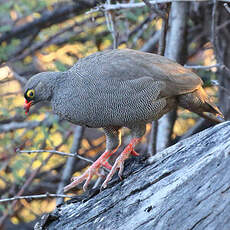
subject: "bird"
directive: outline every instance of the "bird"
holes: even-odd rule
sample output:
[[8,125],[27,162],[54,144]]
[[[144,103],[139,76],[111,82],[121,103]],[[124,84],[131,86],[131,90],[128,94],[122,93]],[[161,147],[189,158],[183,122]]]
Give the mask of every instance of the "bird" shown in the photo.
[[[26,84],[24,93],[25,101],[24,109],[27,114],[32,105],[42,101],[46,101],[50,102],[53,112],[58,115],[61,119],[65,119],[74,124],[94,128],[102,128],[106,137],[106,150],[81,176],[72,178],[72,182],[63,189],[66,192],[84,181],[83,190],[85,191],[94,175],[102,176],[100,168],[103,167],[107,168],[109,172],[101,187],[106,188],[108,183],[116,172],[121,178],[124,167],[124,162],[131,155],[137,156],[139,155],[134,149],[136,145],[140,142],[146,130],[146,124],[158,119],[168,112],[179,106],[194,112],[203,117],[218,123],[223,115],[216,105],[212,101],[206,93],[202,86],[203,82],[201,78],[190,70],[185,68],[181,65],[163,56],[130,49],[114,49],[112,50],[100,51],[78,60],[76,64],[66,71],[62,72],[45,72],[39,73],[31,77]],[[124,127],[130,129],[131,137],[131,141],[117,158],[112,166],[108,161],[109,157],[115,153],[121,144],[121,129]]]

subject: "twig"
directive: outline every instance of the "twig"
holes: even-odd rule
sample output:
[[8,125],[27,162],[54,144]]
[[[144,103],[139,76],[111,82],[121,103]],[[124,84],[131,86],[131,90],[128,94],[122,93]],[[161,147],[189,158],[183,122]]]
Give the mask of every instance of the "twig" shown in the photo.
[[25,49],[26,51],[26,49],[31,46],[35,39],[38,35],[40,31],[39,29],[35,30],[34,30],[32,34],[33,35],[31,35],[26,39],[22,39],[20,46],[16,50],[13,54],[10,55],[9,59],[10,59],[14,60],[14,56],[15,57],[23,53]]
[[217,86],[223,90],[223,92],[224,90],[228,98],[230,98],[230,96],[229,89],[226,88],[220,85],[220,83],[216,80],[211,80],[211,84],[215,86]]
[[[48,46],[57,41],[59,37],[69,31],[73,31],[73,34],[70,36],[74,35],[75,36],[83,32],[84,31],[83,26],[89,19],[87,19],[81,22],[75,22],[73,25],[69,26],[66,27],[59,31],[55,34],[46,39],[46,40],[39,42],[36,43],[24,51],[21,55],[17,56],[16,57],[9,60],[9,61],[13,62],[12,61],[20,60],[24,58],[29,55],[33,54],[34,53],[38,50]],[[91,27],[91,24],[86,26],[88,27],[87,28],[99,26],[103,23],[97,23],[99,24],[93,23]],[[74,30],[78,25],[79,29],[79,30],[76,31]],[[65,37],[65,39],[69,41],[70,39],[69,37]],[[95,17],[95,19],[99,18],[100,17]]]
[[[52,156],[52,154],[49,154],[49,155],[42,163],[39,167],[32,172],[17,194],[15,195],[17,196],[21,196],[28,187],[32,182],[36,176],[40,171],[43,166],[47,164],[49,160]],[[8,216],[12,215],[12,211],[13,211],[17,204],[18,200],[14,200],[10,206],[9,208],[11,211],[6,213],[5,212],[1,218],[0,216],[0,230],[1,228],[8,217]]]
[[2,203],[16,200],[25,199],[37,199],[46,198],[53,197],[57,198],[55,197],[69,198],[73,198],[73,196],[69,195],[57,194],[53,194],[47,193],[45,194],[35,195],[21,196],[17,196],[10,198],[0,199],[0,203]]
[[0,93],[0,98],[7,96],[17,95],[22,93],[22,91],[17,91],[15,92],[9,92],[1,94]]
[[[150,135],[149,139],[148,148],[148,152],[150,156],[152,156],[156,154],[157,150],[157,145],[158,127],[158,120],[152,122],[152,126]],[[158,45],[158,54],[160,55],[164,55],[165,49],[166,39],[166,35],[168,27],[168,14],[166,13],[164,13],[164,17],[162,19],[162,26],[160,34],[160,37]]]
[[[103,4],[96,7],[87,12],[86,13],[86,14],[90,14],[95,12],[102,11],[116,10],[127,9],[137,8],[146,7],[146,4],[142,2],[138,2],[140,3],[125,3],[107,4]],[[174,2],[179,2],[179,0],[151,0],[150,3],[151,4],[165,3]],[[200,2],[200,0],[187,0],[188,3],[190,1],[195,2]],[[220,0],[218,1],[230,2],[230,0]],[[208,0],[202,0],[205,1],[210,1]]]
[[185,68],[198,69],[210,69],[216,67],[220,67],[221,69],[222,65],[220,64],[215,64],[213,65],[206,66],[198,65],[193,65],[195,66],[191,65],[184,65]]
[[14,122],[14,121],[7,124],[0,125],[0,133],[3,133],[13,131],[17,129],[24,129],[22,128],[32,129],[37,127],[41,125],[48,126],[49,126],[54,123],[48,118],[50,117],[46,117],[44,120],[40,121],[36,121],[20,122]]
[[216,32],[217,22],[217,0],[213,0],[212,14],[211,31],[211,38],[212,42],[215,55],[218,63],[219,63],[223,64],[219,50],[219,44],[217,39],[218,39]]
[[161,17],[164,18],[166,17],[166,14],[164,12],[157,9],[151,4],[149,0],[143,0],[143,1],[145,4],[152,12]]
[[230,8],[227,3],[224,3],[224,5],[225,9],[229,12],[227,13],[230,13]]
[[68,3],[66,2],[64,6],[63,3],[60,3],[60,6],[54,7],[56,8],[52,11],[48,10],[43,11],[40,18],[34,20],[25,24],[12,28],[12,30],[4,33],[0,36],[0,42],[5,41],[7,42],[16,37],[17,38],[22,39],[33,34],[34,31],[38,29],[41,30],[51,26],[55,24],[58,24],[70,18],[74,15],[77,15],[85,10],[87,10],[91,8],[92,7],[96,6],[97,1],[95,0],[93,1],[76,1],[73,3]]
[[36,153],[41,153],[45,152],[53,154],[60,155],[66,157],[73,157],[78,158],[82,160],[86,161],[90,163],[93,163],[93,161],[80,155],[76,153],[75,154],[71,153],[67,153],[54,150],[16,150],[17,152],[22,153],[29,153],[27,154]]
[[[117,32],[115,23],[116,19],[115,21],[115,16],[113,12],[107,11],[105,11],[105,15],[107,27],[111,34],[112,34],[113,40],[113,49],[116,49],[118,44],[117,43]],[[110,0],[107,0],[107,4],[110,5]]]
[[153,48],[159,40],[160,39],[161,31],[159,30],[157,31],[156,31],[146,43],[142,46],[140,50],[144,52],[150,52],[154,49]]
[[20,76],[19,74],[15,72],[11,69],[13,77],[20,82],[25,85],[27,81],[24,77]]
[[[142,36],[144,32],[149,26],[149,25],[156,16],[156,14],[151,13],[140,25],[135,28],[136,29],[132,31],[129,35],[130,36],[134,33],[136,33],[135,37],[133,39],[131,47],[133,47],[141,36]],[[147,42],[143,45],[146,46],[146,45],[148,46]],[[155,35],[154,33],[153,37]],[[156,38],[155,40],[157,40]]]

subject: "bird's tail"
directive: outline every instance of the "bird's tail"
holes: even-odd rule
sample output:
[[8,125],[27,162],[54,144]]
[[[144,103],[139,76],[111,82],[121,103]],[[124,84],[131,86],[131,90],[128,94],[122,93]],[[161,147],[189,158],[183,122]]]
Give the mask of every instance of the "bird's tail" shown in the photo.
[[216,123],[220,123],[224,121],[224,117],[223,115],[216,105],[211,100],[206,93],[202,87],[199,88],[193,92],[181,95],[178,97],[179,101],[179,105],[189,110],[198,114],[206,119],[207,119]]

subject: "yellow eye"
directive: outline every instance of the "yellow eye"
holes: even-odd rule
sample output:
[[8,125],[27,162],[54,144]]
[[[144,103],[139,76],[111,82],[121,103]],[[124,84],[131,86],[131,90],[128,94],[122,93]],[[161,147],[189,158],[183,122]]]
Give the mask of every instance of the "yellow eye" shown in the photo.
[[35,92],[32,88],[31,90],[28,90],[27,93],[27,97],[31,99],[34,98],[35,94]]

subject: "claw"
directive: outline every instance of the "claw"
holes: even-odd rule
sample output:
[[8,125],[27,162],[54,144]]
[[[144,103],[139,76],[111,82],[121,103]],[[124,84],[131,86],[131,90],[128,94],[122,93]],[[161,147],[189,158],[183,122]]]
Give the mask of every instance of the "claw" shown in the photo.
[[119,169],[118,175],[121,181],[123,179],[122,176],[122,174],[124,170],[124,162],[121,162]]
[[133,150],[129,153],[134,156],[139,156],[140,154]]
[[122,181],[122,174],[124,167],[124,162],[127,156],[123,151],[121,154],[116,160],[111,170],[107,176],[105,181],[103,183],[101,187],[104,188],[106,188],[108,183],[112,178],[115,173],[116,173],[117,169],[119,169],[119,171],[118,175]]
[[107,162],[109,161],[105,161],[103,164],[103,166],[109,170],[113,169],[112,168],[112,166]]
[[85,182],[83,186],[83,188],[84,192],[87,188],[94,175],[96,175],[100,177],[104,177],[104,174],[100,173],[99,170],[101,166],[103,166],[111,171],[112,167],[107,161],[108,157],[112,155],[116,150],[116,149],[113,150],[111,150],[107,151],[103,154],[91,165],[87,171],[83,173],[84,174],[78,177],[74,177],[70,180],[73,181],[68,185],[64,187],[64,192],[66,192],[72,188],[76,187],[77,185],[81,183],[85,180]]
[[140,140],[140,138],[134,138],[130,143],[124,150],[121,154],[116,160],[111,170],[107,176],[105,181],[103,183],[101,187],[102,189],[107,187],[108,182],[109,182],[115,173],[116,173],[117,169],[119,169],[118,175],[121,180],[122,180],[122,174],[124,170],[124,162],[129,156],[131,154],[135,156],[139,156],[139,154],[138,153],[134,151],[134,147]]
[[87,189],[88,185],[90,182],[93,176],[92,174],[89,174],[86,180],[86,181],[83,186],[83,191],[85,192]]

